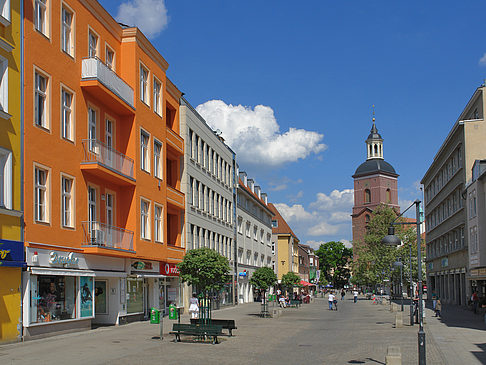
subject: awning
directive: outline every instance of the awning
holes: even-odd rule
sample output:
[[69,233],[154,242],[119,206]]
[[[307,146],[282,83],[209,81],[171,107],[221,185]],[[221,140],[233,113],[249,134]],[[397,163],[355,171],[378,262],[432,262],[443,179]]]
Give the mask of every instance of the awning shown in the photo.
[[303,280],[301,280],[300,283],[300,285],[307,286],[314,286],[316,285]]
[[136,277],[139,278],[166,278],[167,276],[159,274],[136,274]]
[[48,275],[69,276],[96,276],[94,271],[90,270],[82,270],[53,268],[33,267],[29,267],[29,269],[33,275]]
[[128,273],[124,272],[117,272],[105,271],[101,271],[95,270],[94,273],[96,277],[126,277]]

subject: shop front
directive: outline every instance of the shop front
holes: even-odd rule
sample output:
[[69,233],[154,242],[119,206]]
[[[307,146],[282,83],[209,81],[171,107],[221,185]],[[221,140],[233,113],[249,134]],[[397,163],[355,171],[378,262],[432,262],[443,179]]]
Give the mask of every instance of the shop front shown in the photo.
[[160,269],[159,262],[146,260],[132,260],[130,264],[130,274],[126,279],[126,295],[127,321],[130,322],[140,320],[148,319],[151,307],[157,307],[159,299],[159,284],[163,277],[160,273]]
[[19,328],[19,324],[21,317],[20,309],[21,307],[21,279],[22,269],[25,265],[24,257],[23,242],[8,240],[4,240],[0,239],[0,342],[8,342],[20,340],[21,335]]
[[160,273],[162,277],[159,281],[159,289],[158,308],[162,310],[164,315],[168,315],[169,305],[173,304],[178,307],[182,307],[183,291],[179,276],[179,271],[176,263],[160,262]]
[[24,338],[31,338],[41,337],[53,334],[70,332],[91,329],[91,322],[94,317],[94,295],[95,272],[89,269],[85,257],[81,252],[71,249],[71,251],[50,250],[27,247],[26,252],[27,270],[23,274],[23,290],[24,294],[23,303],[23,314]]

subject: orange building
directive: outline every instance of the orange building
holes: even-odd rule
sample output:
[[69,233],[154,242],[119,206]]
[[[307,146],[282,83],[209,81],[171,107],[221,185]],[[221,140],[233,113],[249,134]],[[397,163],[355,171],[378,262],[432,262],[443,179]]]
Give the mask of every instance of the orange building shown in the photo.
[[90,328],[93,323],[118,324],[146,317],[151,306],[165,308],[169,302],[179,301],[181,289],[173,267],[184,255],[181,234],[184,221],[184,197],[180,185],[184,144],[179,132],[179,90],[166,76],[168,63],[138,29],[122,27],[94,0],[24,0],[25,58],[25,107],[25,237],[27,269],[24,279],[24,336],[28,338],[54,333]]

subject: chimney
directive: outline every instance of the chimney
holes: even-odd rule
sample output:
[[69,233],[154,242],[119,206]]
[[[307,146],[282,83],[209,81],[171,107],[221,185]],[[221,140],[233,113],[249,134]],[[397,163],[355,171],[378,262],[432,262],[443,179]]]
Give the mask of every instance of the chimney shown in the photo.
[[243,182],[244,185],[247,186],[247,176],[246,172],[242,171],[239,172],[239,177]]
[[256,185],[254,188],[255,190],[255,192],[260,199],[261,199],[261,187]]
[[269,205],[268,204],[268,198],[267,193],[263,193],[262,191],[261,196],[261,198],[264,200],[265,204]]
[[247,179],[248,184],[247,185],[248,188],[253,192],[254,192],[254,180],[252,179]]

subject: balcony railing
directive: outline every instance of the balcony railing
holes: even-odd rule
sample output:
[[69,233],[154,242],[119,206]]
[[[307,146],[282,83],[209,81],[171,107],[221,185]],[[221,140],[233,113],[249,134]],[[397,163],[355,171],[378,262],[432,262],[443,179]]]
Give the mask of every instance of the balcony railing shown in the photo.
[[95,79],[102,83],[107,88],[133,108],[134,106],[134,90],[111,69],[100,60],[97,58],[86,58],[82,60],[82,72],[81,79]]
[[113,170],[114,170],[132,179],[134,178],[134,161],[130,158],[110,147],[100,141],[92,139],[85,139],[82,141],[85,158],[84,162],[98,162]]
[[129,251],[133,251],[133,232],[131,231],[94,221],[86,221],[81,224],[84,232],[84,239],[83,246],[93,246]]

